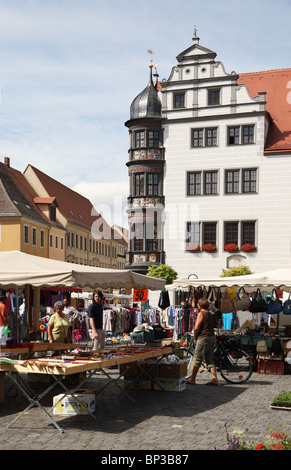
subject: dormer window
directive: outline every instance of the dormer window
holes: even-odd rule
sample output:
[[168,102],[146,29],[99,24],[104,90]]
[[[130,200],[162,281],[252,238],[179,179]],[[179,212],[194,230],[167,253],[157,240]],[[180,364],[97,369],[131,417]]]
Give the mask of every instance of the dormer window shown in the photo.
[[50,209],[50,220],[52,221],[56,221],[56,207],[51,205],[49,211]]

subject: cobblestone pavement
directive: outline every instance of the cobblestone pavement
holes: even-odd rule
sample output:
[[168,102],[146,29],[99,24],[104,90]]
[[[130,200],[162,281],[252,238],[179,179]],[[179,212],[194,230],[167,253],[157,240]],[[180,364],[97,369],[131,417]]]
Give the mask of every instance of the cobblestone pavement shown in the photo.
[[[246,384],[238,385],[227,384],[221,377],[220,387],[210,387],[205,385],[209,378],[209,374],[204,372],[198,376],[196,385],[187,385],[186,390],[179,392],[153,391],[149,390],[128,392],[135,399],[135,404],[112,383],[97,396],[95,416],[96,420],[87,415],[67,416],[52,416],[65,432],[60,433],[38,407],[33,407],[8,429],[7,424],[29,404],[25,396],[15,397],[15,388],[9,388],[5,403],[0,404],[0,432],[2,449],[11,450],[108,450],[114,451],[135,450],[161,451],[166,450],[211,450],[214,446],[226,448],[225,422],[230,430],[234,428],[248,429],[247,437],[251,440],[263,438],[270,429],[282,430],[284,425],[285,432],[291,433],[291,411],[270,409],[271,399],[282,390],[291,390],[291,375],[271,375],[254,373]],[[98,374],[87,381],[86,388],[100,389],[108,379]],[[53,396],[61,392],[61,388],[55,389],[40,401],[47,411],[52,405]],[[111,374],[116,377],[117,371],[112,369]],[[36,393],[40,393],[37,385]]]

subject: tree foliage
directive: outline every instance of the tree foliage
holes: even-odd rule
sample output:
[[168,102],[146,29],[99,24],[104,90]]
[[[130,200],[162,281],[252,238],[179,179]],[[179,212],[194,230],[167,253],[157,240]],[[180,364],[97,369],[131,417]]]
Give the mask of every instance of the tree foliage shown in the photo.
[[241,276],[251,274],[253,274],[248,266],[240,266],[238,267],[234,267],[227,270],[223,269],[222,271],[224,272],[219,276],[222,277],[226,277]]
[[175,279],[177,278],[178,274],[171,266],[164,264],[163,264],[159,266],[154,265],[149,267],[146,275],[152,277],[160,278],[166,280],[166,284],[172,284]]

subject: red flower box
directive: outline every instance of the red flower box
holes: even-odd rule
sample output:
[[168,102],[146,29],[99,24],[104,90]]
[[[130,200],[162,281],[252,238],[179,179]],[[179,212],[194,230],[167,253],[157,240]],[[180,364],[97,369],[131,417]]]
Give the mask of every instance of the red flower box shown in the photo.
[[233,243],[229,243],[224,246],[224,250],[232,253],[233,252],[239,251],[237,250],[239,249],[238,245],[237,245]]
[[252,252],[256,250],[258,248],[254,245],[250,244],[245,244],[241,246],[241,250],[245,252]]
[[195,252],[200,252],[201,248],[200,246],[195,243],[192,243],[186,246],[186,251]]
[[213,252],[217,250],[217,246],[215,244],[207,243],[209,244],[205,244],[202,246],[202,250],[205,251],[209,252]]

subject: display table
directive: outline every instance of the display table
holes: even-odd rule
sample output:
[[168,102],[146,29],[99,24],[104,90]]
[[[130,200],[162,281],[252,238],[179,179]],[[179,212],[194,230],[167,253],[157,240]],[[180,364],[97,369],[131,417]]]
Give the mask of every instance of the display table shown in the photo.
[[35,352],[40,352],[44,353],[50,351],[62,351],[69,350],[77,348],[85,348],[86,346],[85,344],[71,343],[54,343],[34,342],[29,343],[21,343],[15,347],[11,347],[3,346],[0,347],[0,354],[19,354],[23,359],[23,357],[27,358],[32,356]]
[[[114,381],[104,369],[122,364],[135,363],[140,366],[143,360],[156,358],[157,363],[164,355],[168,355],[172,350],[172,348],[122,346],[107,350],[101,350],[91,353],[83,353],[67,359],[60,357],[52,357],[10,361],[0,357],[0,376],[3,372],[14,382],[17,387],[26,397],[30,402],[29,406],[16,417],[12,422],[6,426],[9,427],[33,406],[38,406],[60,432],[64,432],[62,428],[54,421],[50,414],[52,408],[47,412],[40,403],[40,400],[58,384],[60,384],[65,392],[54,406],[55,406],[66,396],[71,396],[79,402],[79,400],[75,395],[85,382],[90,378],[98,371],[102,371],[110,380],[98,393],[100,393],[110,382],[115,385],[133,401],[131,397],[118,385],[117,381],[120,377],[120,374]],[[49,375],[55,380],[39,396],[35,396],[35,394],[23,380],[20,374],[30,374],[28,373]],[[86,372],[84,380],[79,383],[77,387],[69,391],[61,379],[65,376],[82,372]],[[88,410],[86,410],[95,420],[97,418]],[[147,372],[141,368],[143,374]]]

